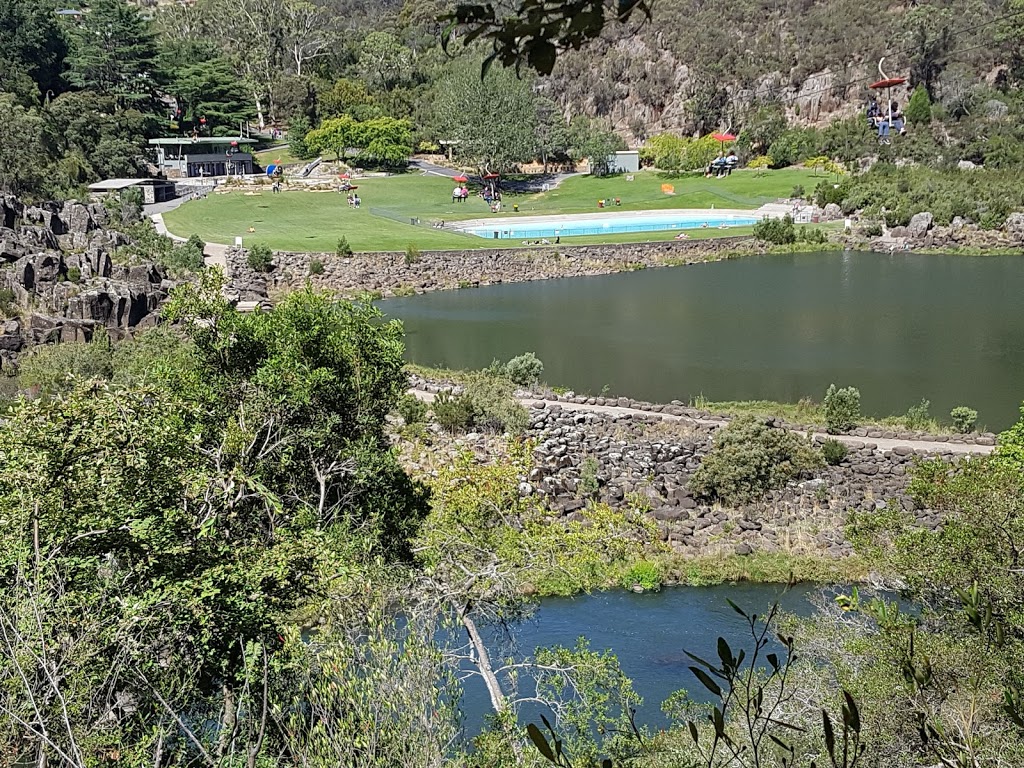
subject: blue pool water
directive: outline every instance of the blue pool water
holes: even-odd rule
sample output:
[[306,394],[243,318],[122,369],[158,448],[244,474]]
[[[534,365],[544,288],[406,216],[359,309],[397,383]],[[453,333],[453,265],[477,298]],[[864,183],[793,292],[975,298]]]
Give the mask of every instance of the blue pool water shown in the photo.
[[730,227],[751,226],[757,222],[757,217],[701,213],[683,214],[676,213],[663,215],[613,216],[607,218],[553,219],[549,221],[536,221],[511,224],[506,220],[497,221],[492,225],[470,228],[465,231],[480,237],[498,239],[526,239],[657,231],[694,229],[703,227],[716,228],[725,225]]

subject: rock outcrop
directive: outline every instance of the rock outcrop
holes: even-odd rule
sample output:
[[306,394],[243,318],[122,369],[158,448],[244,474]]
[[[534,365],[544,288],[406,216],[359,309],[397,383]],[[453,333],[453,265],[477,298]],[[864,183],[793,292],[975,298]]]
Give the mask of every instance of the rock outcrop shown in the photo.
[[16,367],[17,354],[32,345],[72,340],[88,340],[100,326],[117,337],[155,321],[155,312],[172,284],[162,269],[152,264],[129,265],[119,263],[113,258],[119,248],[130,242],[123,233],[110,229],[106,208],[98,204],[86,205],[76,201],[27,205],[12,197],[0,198],[0,290],[4,298],[0,310],[8,318],[0,327],[0,366],[9,371]]

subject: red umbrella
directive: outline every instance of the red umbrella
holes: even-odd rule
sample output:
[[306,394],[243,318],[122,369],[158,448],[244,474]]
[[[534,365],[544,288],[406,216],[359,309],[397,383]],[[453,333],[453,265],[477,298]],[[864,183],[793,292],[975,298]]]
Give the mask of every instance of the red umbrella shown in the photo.
[[496,179],[499,178],[499,174],[495,173],[487,173],[489,174],[485,174],[482,178],[488,180]]
[[727,133],[720,132],[712,134],[712,138],[719,141],[723,143],[728,142],[734,141],[738,138],[735,135]]
[[351,177],[349,173],[341,173],[343,174],[339,174],[339,178],[345,180],[350,179]]
[[883,79],[869,85],[869,88],[878,90],[883,89],[888,89],[906,83],[908,79],[904,78],[895,77],[893,78],[889,78]]
[[460,183],[464,183],[468,182],[468,177],[462,175],[452,177],[453,181]]

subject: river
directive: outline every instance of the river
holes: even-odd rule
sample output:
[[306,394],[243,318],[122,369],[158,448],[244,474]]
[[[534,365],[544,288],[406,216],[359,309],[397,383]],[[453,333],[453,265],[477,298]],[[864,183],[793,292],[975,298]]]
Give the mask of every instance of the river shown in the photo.
[[[809,597],[820,589],[803,584],[786,591],[779,585],[738,584],[709,587],[674,587],[651,593],[636,594],[619,590],[574,597],[544,599],[532,619],[516,627],[512,636],[520,653],[531,653],[535,647],[558,645],[573,647],[580,636],[588,638],[592,650],[610,650],[616,654],[623,670],[644,700],[638,711],[637,722],[658,727],[668,723],[659,706],[672,693],[684,687],[696,700],[703,701],[706,694],[687,667],[694,663],[685,656],[685,650],[712,661],[717,660],[717,637],[724,636],[735,649],[751,647],[750,633],[742,618],[725,602],[730,599],[749,613],[764,615],[776,599],[786,611],[807,617],[813,610]],[[467,733],[477,733],[490,706],[483,683],[478,677],[467,680],[464,701]],[[502,650],[492,635],[491,650]]]
[[405,322],[408,359],[417,363],[473,369],[532,350],[544,361],[547,383],[596,394],[602,391],[659,402],[688,401],[701,395],[711,400],[767,399],[794,402],[807,395],[819,401],[830,383],[859,387],[865,414],[901,414],[924,398],[931,401],[931,414],[946,420],[953,405],[968,405],[980,411],[979,424],[999,431],[1015,421],[1024,389],[1024,260],[1019,256],[957,256],[836,252],[777,255],[595,277],[551,280],[436,293],[380,302],[384,312]]

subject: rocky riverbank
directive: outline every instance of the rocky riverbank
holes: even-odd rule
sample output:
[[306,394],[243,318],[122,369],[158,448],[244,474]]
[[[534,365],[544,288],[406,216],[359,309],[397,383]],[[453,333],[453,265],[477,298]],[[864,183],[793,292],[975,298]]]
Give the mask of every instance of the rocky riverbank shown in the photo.
[[[734,508],[708,502],[690,491],[688,481],[711,449],[714,433],[726,422],[678,405],[654,405],[626,399],[568,398],[572,404],[541,400],[531,407],[526,438],[535,442],[533,470],[521,480],[520,493],[540,495],[551,509],[570,518],[592,498],[615,506],[638,505],[648,508],[664,540],[680,556],[731,555],[749,556],[758,553],[784,553],[796,556],[843,558],[853,553],[843,530],[853,512],[879,509],[891,503],[914,515],[920,525],[933,529],[941,522],[935,511],[918,507],[908,495],[909,471],[916,460],[934,456],[951,463],[970,444],[937,448],[942,442],[917,440],[924,448],[914,448],[914,439],[884,449],[867,437],[855,440],[861,430],[847,438],[848,453],[842,461],[770,493],[758,502]],[[429,429],[425,443],[404,446],[403,455],[411,472],[429,474],[458,450],[472,450],[481,461],[500,460],[506,442],[502,436],[475,434],[452,437],[436,427]],[[995,440],[990,434],[956,438],[973,441],[979,451]],[[601,399],[618,412],[578,409],[580,405],[599,405]],[[418,384],[442,391],[445,386]]]

